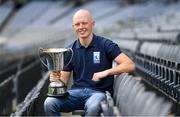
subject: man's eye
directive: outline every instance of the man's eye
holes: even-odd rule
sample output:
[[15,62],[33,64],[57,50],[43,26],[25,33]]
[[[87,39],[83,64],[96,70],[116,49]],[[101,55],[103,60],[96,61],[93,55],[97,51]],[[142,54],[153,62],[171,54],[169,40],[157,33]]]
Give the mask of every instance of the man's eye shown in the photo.
[[82,22],[83,25],[87,25],[89,23],[85,22]]
[[85,26],[89,23],[87,22],[80,22],[82,23],[78,23],[74,24],[74,26],[79,27],[81,25]]
[[75,24],[75,26],[79,26],[81,24],[79,23],[77,24]]

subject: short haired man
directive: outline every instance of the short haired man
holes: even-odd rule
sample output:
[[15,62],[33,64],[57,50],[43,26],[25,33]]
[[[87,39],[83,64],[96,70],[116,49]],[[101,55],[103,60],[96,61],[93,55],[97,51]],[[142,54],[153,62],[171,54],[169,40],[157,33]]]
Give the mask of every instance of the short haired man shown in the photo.
[[[74,31],[77,35],[78,39],[74,41],[71,45],[71,47],[74,53],[73,58],[69,66],[65,67],[64,70],[59,73],[52,72],[50,75],[50,81],[56,81],[59,79],[63,80],[67,84],[68,80],[71,75],[71,71],[73,71],[73,78],[74,82],[72,88],[68,91],[70,95],[65,98],[59,98],[47,97],[44,104],[45,111],[47,115],[55,116],[59,116],[61,112],[70,112],[74,110],[85,109],[85,116],[99,116],[101,111],[100,102],[106,98],[105,91],[113,92],[113,76],[125,72],[131,72],[135,70],[135,65],[131,59],[121,51],[117,44],[116,44],[110,40],[100,36],[98,36],[93,33],[93,29],[95,25],[95,21],[94,21],[90,12],[84,9],[80,9],[74,14],[73,19],[73,24],[72,24]],[[112,68],[112,64],[113,59],[118,65]]]

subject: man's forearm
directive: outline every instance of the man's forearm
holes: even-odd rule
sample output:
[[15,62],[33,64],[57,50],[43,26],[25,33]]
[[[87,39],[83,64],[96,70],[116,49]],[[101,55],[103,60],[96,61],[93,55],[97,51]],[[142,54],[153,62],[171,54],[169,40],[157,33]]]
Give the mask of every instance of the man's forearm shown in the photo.
[[131,62],[126,62],[128,63],[123,63],[116,66],[110,69],[106,70],[108,75],[117,75],[125,72],[129,73],[134,71],[135,69],[135,64]]
[[71,72],[61,71],[61,75],[60,79],[66,84],[64,85],[67,85],[71,75]]
[[99,72],[94,73],[93,77],[92,78],[93,81],[99,81],[104,78],[110,75],[117,75],[125,72],[129,72],[127,73],[134,71],[135,70],[135,66],[133,62],[131,63],[124,63],[120,64],[117,66],[110,69],[109,69]]

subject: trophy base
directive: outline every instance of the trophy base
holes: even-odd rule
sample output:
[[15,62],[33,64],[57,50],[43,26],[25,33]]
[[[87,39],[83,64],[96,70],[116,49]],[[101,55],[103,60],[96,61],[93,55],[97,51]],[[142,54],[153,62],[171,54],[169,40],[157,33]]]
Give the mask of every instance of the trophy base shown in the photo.
[[68,91],[67,93],[54,95],[55,94],[48,94],[47,92],[47,96],[50,97],[60,98],[64,98],[68,96],[69,95]]

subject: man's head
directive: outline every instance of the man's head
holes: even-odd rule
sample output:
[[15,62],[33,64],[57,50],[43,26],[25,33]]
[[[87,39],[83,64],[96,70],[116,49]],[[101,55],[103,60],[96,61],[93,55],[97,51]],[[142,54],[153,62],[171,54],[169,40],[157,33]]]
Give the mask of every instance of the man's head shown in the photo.
[[95,23],[92,17],[90,12],[84,9],[81,9],[79,10],[74,14],[73,19],[73,23],[72,25],[74,30],[77,34],[79,38],[84,39],[88,38],[92,35],[92,31],[95,24]]

